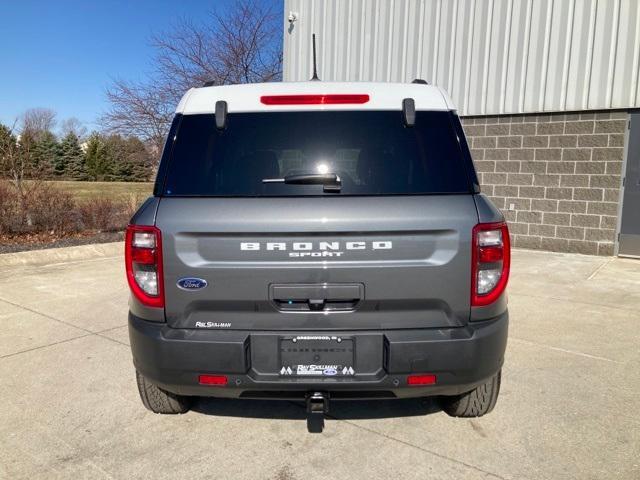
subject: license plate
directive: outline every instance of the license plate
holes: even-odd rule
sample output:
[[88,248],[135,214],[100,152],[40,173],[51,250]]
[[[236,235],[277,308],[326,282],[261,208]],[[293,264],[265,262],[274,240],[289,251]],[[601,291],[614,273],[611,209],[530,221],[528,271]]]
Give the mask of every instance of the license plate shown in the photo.
[[313,335],[303,335],[290,337],[281,337],[279,342],[280,356],[280,368],[279,372],[280,376],[327,377],[352,376],[356,374],[354,367],[354,340],[349,337]]

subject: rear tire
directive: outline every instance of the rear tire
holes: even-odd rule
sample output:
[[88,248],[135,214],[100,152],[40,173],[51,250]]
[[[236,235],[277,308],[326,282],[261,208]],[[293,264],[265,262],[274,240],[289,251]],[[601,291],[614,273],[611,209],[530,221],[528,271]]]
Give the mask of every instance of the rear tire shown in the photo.
[[170,393],[151,383],[141,374],[136,369],[136,377],[138,389],[142,402],[147,409],[155,413],[162,414],[180,414],[185,413],[190,409],[191,399],[187,397]]
[[490,380],[471,391],[458,396],[446,397],[441,397],[441,405],[444,411],[449,415],[455,417],[480,417],[492,411],[497,401],[500,388],[501,378],[501,370],[490,379]]

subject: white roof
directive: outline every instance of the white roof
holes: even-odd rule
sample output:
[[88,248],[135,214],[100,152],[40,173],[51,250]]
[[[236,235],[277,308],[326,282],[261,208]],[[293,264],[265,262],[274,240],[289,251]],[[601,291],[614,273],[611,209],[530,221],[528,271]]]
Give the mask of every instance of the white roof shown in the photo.
[[[306,82],[278,82],[192,88],[183,97],[176,109],[176,113],[188,114],[215,113],[215,102],[221,100],[227,101],[228,112],[287,111],[332,110],[402,110],[402,99],[413,98],[416,110],[456,110],[447,93],[439,87],[420,84],[359,82],[334,82],[308,81]],[[277,105],[266,105],[261,102],[261,96],[278,95],[311,95],[314,94],[369,94],[369,101],[362,104]]]

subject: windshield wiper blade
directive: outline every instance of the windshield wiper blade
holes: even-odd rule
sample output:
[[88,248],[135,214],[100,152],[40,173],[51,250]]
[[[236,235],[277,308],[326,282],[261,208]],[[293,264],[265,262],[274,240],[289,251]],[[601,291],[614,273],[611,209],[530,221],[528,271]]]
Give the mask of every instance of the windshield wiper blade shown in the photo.
[[306,174],[302,174],[288,175],[283,178],[266,178],[261,181],[264,183],[280,183],[298,185],[323,185],[323,190],[326,192],[339,192],[341,188],[341,179],[336,173],[308,173]]

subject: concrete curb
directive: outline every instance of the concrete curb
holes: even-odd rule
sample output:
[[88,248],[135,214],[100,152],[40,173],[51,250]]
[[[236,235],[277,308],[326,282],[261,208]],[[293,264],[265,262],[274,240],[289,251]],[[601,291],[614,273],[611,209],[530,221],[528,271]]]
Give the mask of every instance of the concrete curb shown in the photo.
[[86,245],[67,247],[36,250],[4,254],[0,254],[0,269],[8,267],[35,265],[43,265],[85,260],[106,257],[124,256],[124,242],[114,242],[112,243],[92,244]]

